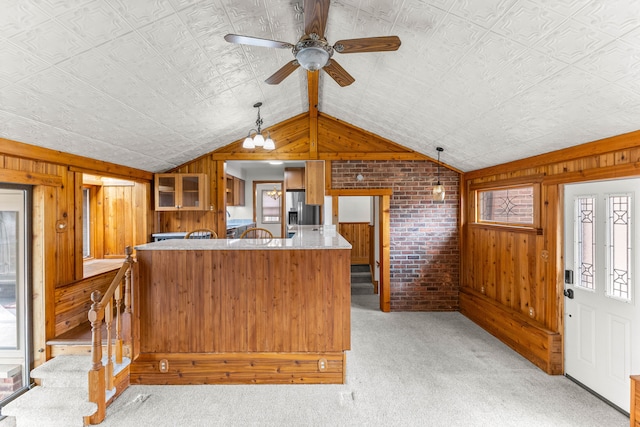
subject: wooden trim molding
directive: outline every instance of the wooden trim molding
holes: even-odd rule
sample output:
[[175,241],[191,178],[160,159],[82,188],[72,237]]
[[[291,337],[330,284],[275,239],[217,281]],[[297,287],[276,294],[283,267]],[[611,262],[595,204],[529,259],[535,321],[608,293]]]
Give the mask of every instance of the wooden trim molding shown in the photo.
[[551,375],[563,375],[563,351],[561,334],[545,328],[533,320],[518,312],[502,305],[488,297],[469,288],[464,287],[460,289],[460,312],[547,373]]
[[499,180],[480,182],[474,182],[467,180],[469,183],[469,190],[471,191],[489,189],[496,189],[513,187],[526,185],[529,184],[540,184],[545,178],[543,174],[537,174],[535,175],[530,175]]
[[62,177],[39,173],[5,169],[0,169],[0,181],[19,184],[34,185],[43,185],[57,187],[62,187]]
[[124,166],[67,153],[27,144],[16,141],[0,138],[0,154],[8,155],[26,159],[42,161],[48,162],[54,164],[75,167],[80,171],[94,173],[98,172],[113,176],[125,177],[131,179],[150,181],[153,177],[153,173]]
[[598,140],[575,146],[503,164],[473,171],[466,172],[467,179],[473,179],[542,166],[554,163],[562,162],[568,159],[575,159],[600,155],[611,152],[640,146],[640,130],[632,132]]
[[393,193],[393,189],[389,188],[367,188],[365,189],[333,189],[327,190],[326,195],[331,196],[391,196]]

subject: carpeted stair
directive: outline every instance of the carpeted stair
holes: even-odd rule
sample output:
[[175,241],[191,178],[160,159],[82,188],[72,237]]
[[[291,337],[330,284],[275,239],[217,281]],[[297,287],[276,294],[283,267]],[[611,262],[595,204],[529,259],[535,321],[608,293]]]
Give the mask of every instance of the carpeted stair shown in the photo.
[[30,374],[32,378],[40,380],[40,384],[2,408],[2,415],[13,416],[16,420],[16,427],[34,426],[43,427],[61,427],[84,426],[84,417],[92,415],[97,409],[97,404],[88,401],[88,372],[91,366],[91,356],[67,355],[61,355],[32,370]]
[[374,293],[374,286],[372,282],[372,277],[369,265],[351,265],[351,295],[370,295]]

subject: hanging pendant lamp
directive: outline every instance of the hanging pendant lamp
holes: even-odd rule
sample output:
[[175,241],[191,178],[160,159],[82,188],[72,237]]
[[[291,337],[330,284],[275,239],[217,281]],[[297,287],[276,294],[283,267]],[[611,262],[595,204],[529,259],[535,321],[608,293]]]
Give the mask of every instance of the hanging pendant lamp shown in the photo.
[[432,192],[432,196],[434,201],[444,201],[445,197],[445,190],[444,185],[441,184],[440,179],[440,153],[445,150],[441,147],[437,147],[436,149],[438,153],[437,178],[437,184],[433,188]]

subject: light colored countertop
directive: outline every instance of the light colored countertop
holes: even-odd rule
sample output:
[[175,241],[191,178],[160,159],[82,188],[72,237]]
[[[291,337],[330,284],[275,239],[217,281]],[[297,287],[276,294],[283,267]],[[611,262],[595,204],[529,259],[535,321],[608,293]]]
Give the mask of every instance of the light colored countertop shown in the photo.
[[266,249],[275,250],[283,249],[287,250],[296,249],[351,249],[351,244],[334,230],[336,228],[329,228],[325,230],[323,226],[311,225],[300,225],[288,228],[290,232],[295,232],[294,237],[285,239],[280,238],[266,239],[172,239],[144,244],[135,247],[136,250],[262,250]]

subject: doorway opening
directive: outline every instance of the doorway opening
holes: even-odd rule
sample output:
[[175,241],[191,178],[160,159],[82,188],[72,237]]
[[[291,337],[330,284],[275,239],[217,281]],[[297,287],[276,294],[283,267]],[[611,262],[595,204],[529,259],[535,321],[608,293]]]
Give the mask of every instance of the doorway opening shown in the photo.
[[[358,229],[363,233],[367,233],[369,237],[358,237],[354,240],[358,246],[352,245],[352,264],[359,265],[370,265],[372,280],[379,296],[379,309],[384,312],[390,312],[390,223],[389,208],[392,189],[382,188],[378,189],[340,189],[330,190],[328,194],[332,196],[331,208],[332,212],[332,223],[340,228],[339,233],[346,237],[351,233],[356,233]],[[361,210],[370,211],[365,217],[355,216],[349,212],[354,210]],[[347,211],[341,218],[342,210]],[[370,209],[362,208],[366,204]],[[346,223],[346,228],[339,225]]]

